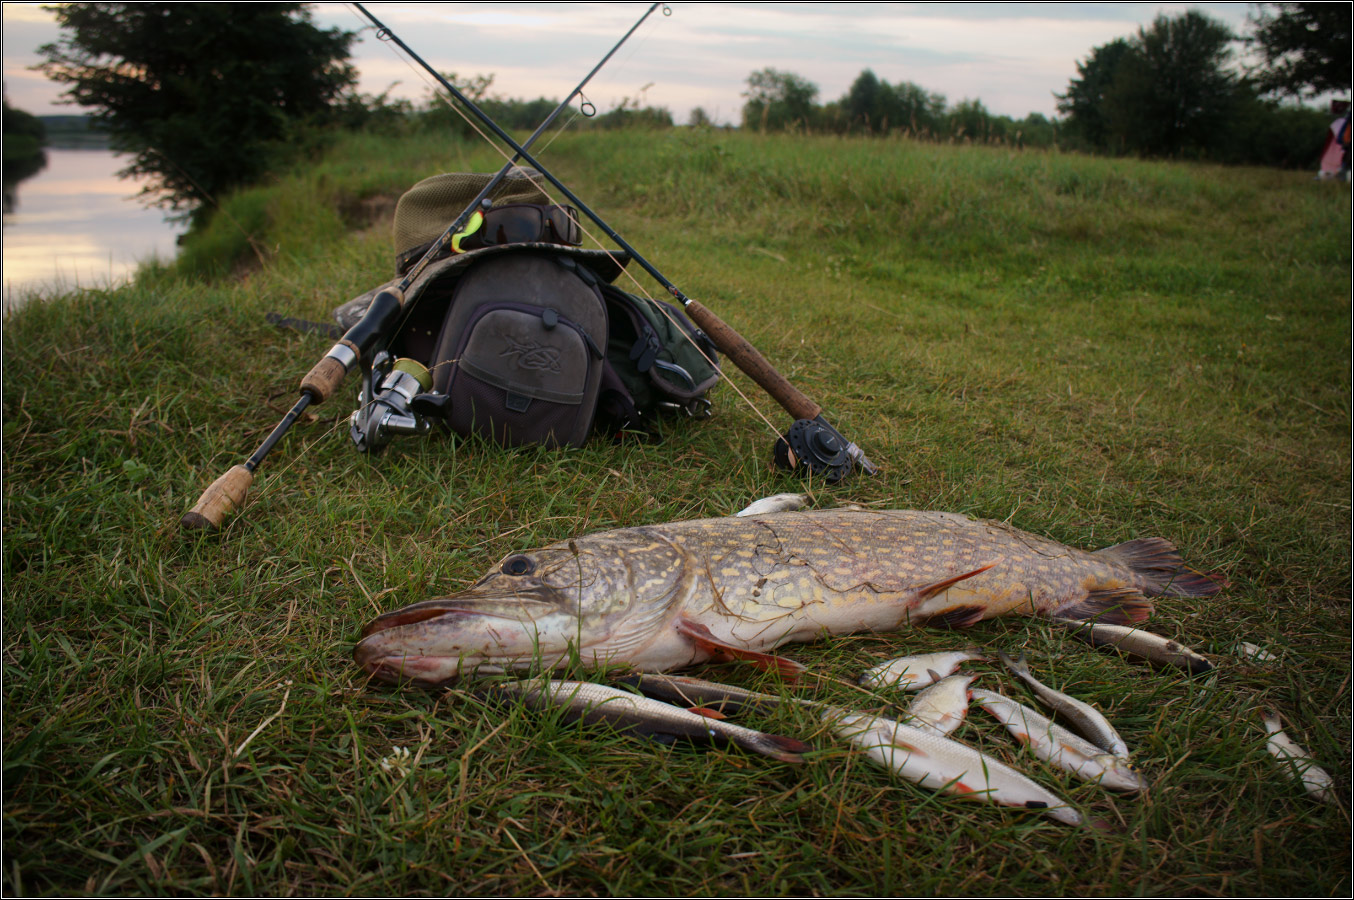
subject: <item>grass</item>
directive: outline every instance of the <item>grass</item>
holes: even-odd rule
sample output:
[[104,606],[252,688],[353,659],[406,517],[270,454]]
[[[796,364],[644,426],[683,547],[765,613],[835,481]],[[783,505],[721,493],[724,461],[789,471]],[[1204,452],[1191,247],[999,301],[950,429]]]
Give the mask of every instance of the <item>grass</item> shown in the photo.
[[[1288,173],[860,139],[679,131],[561,136],[545,162],[682,288],[742,332],[885,470],[878,478],[809,487],[822,505],[842,500],[988,516],[1084,548],[1159,533],[1232,586],[1212,600],[1160,602],[1152,628],[1216,656],[1218,672],[1193,679],[1132,664],[1020,618],[983,623],[961,636],[931,630],[836,637],[788,650],[818,670],[849,678],[881,658],[972,644],[1028,650],[1034,671],[1108,712],[1155,786],[1146,797],[1119,797],[1069,780],[1025,755],[976,713],[961,736],[1006,758],[1115,828],[1094,833],[913,788],[850,753],[793,710],[752,720],[772,732],[812,737],[822,751],[797,768],[728,748],[662,747],[469,696],[372,687],[349,658],[359,627],[378,612],[464,587],[505,553],[597,529],[730,513],[756,497],[801,486],[769,465],[772,429],[721,385],[712,421],[673,423],[662,442],[506,451],[463,439],[404,440],[374,460],[349,449],[346,393],[293,431],[260,471],[247,508],[216,537],[181,536],[176,520],[212,479],[251,452],[294,399],[296,384],[330,342],[269,327],[265,311],[316,319],[390,274],[387,201],[427,173],[497,168],[491,153],[426,137],[398,143],[352,137],[310,167],[224,201],[224,212],[177,266],[144,272],[135,285],[32,302],[4,321],[4,883],[7,894],[946,894],[1349,895],[1349,807],[1315,804],[1267,755],[1255,707],[1272,703],[1348,798],[1350,786],[1350,207],[1348,189]],[[729,376],[779,429],[786,418],[736,371]],[[763,676],[726,666],[700,674],[781,691]],[[1282,655],[1271,667],[1236,658],[1242,640]],[[977,684],[1015,689],[993,668]],[[417,763],[386,770],[400,747]]]

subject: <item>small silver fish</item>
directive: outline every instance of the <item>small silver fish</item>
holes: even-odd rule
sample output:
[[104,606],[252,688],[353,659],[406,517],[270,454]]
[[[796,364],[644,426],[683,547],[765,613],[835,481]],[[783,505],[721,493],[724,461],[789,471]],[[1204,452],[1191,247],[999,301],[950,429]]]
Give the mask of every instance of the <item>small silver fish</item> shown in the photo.
[[769,734],[738,726],[623,690],[589,682],[561,681],[554,680],[544,683],[537,679],[487,685],[486,692],[524,699],[529,705],[544,709],[563,707],[569,716],[590,723],[606,723],[617,729],[648,735],[722,740],[787,763],[803,762],[801,754],[813,750],[812,746],[796,739]]
[[1031,673],[1024,654],[1017,661],[1004,652],[999,652],[999,658],[1013,673],[1028,685],[1045,705],[1062,715],[1076,727],[1083,736],[1104,750],[1125,759],[1129,758],[1129,750],[1126,744],[1104,715],[1090,705],[1051,688],[1038,681]]
[[1264,708],[1260,714],[1268,736],[1267,747],[1270,753],[1283,762],[1302,782],[1306,791],[1315,798],[1330,803],[1336,802],[1333,790],[1334,784],[1331,775],[1316,764],[1308,752],[1284,733],[1278,712]]
[[1261,663],[1268,663],[1277,661],[1278,657],[1273,653],[1262,648],[1255,644],[1247,642],[1242,642],[1239,646],[1240,655],[1245,658],[1249,658]]
[[632,685],[645,694],[686,708],[699,707],[723,713],[735,714],[749,709],[761,712],[772,711],[784,702],[809,707],[819,707],[823,704],[797,697],[784,700],[780,697],[739,687],[686,676],[648,673],[630,675],[616,679],[619,683]]
[[810,503],[810,496],[805,494],[782,493],[759,499],[734,515],[738,517],[743,517],[804,509]]
[[973,660],[988,661],[978,648],[969,648],[964,650],[940,652],[897,658],[868,669],[859,679],[860,684],[871,687],[889,687],[904,690],[918,690],[934,683],[941,677],[951,675],[962,662]]
[[1058,618],[1054,620],[1066,628],[1076,637],[1097,647],[1110,646],[1129,655],[1162,665],[1171,665],[1189,670],[1191,674],[1200,674],[1212,670],[1214,666],[1208,659],[1193,650],[1165,637],[1137,628],[1077,621]]
[[969,685],[979,676],[975,674],[961,674],[943,678],[936,678],[935,683],[920,692],[909,706],[907,712],[912,718],[907,724],[931,730],[940,735],[949,735],[961,726],[965,719],[970,697]]
[[1083,822],[1082,816],[1059,797],[1010,767],[963,744],[939,735],[877,716],[837,713],[825,719],[835,733],[866,753],[870,758],[920,786],[1008,806],[1040,811],[1061,822],[1077,826]]
[[1130,792],[1146,791],[1148,784],[1128,761],[1109,753],[1063,728],[1037,712],[999,693],[974,688],[972,697],[983,709],[1003,723],[1016,739],[1030,748],[1037,757],[1076,776],[1109,789]]

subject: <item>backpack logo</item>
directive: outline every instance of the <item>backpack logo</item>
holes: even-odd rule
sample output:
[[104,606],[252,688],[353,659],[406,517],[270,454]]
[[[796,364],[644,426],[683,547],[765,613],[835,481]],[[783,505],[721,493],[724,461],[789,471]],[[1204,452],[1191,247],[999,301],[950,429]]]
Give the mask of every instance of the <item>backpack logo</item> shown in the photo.
[[540,344],[532,340],[519,342],[507,335],[503,335],[506,345],[505,349],[500,352],[499,357],[515,357],[514,362],[521,368],[532,370],[546,370],[557,374],[562,371],[559,350],[554,347]]

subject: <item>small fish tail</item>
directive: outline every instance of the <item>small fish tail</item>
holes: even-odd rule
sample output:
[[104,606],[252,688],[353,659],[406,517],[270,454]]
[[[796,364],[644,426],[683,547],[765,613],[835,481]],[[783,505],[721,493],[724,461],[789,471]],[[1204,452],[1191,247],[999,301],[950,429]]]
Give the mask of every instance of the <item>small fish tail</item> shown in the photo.
[[1029,670],[1026,654],[1022,651],[1018,659],[1013,657],[1003,650],[998,652],[999,660],[1005,665],[1014,673],[1018,675],[1028,676],[1031,674]]
[[804,761],[803,754],[814,750],[813,746],[797,739],[779,735],[759,732],[755,741],[755,746],[750,748],[762,754],[787,763],[798,764]]
[[1184,597],[1207,597],[1218,593],[1224,586],[1218,579],[1203,574],[1187,566],[1173,544],[1165,539],[1152,537],[1132,540],[1095,551],[1095,555],[1110,559],[1126,566],[1140,579],[1143,592],[1151,597],[1166,594]]

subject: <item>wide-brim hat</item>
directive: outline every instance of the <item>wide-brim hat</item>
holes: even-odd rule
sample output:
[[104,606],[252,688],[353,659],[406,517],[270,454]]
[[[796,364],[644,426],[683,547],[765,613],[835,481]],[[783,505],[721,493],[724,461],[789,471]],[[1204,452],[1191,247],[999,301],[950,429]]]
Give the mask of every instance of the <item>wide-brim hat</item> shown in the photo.
[[[417,262],[476,197],[493,176],[482,173],[447,173],[426,178],[404,193],[397,204],[393,238],[397,271],[402,273]],[[520,242],[483,247],[443,257],[430,264],[410,286],[406,294],[406,302],[416,299],[428,285],[443,278],[456,276],[459,270],[483,258],[497,254],[525,251],[547,252],[567,256],[587,265],[598,277],[610,284],[630,261],[627,253],[548,242]],[[491,195],[494,205],[521,204],[549,205],[552,201],[538,188],[534,179],[541,177],[533,168],[518,168],[500,181]],[[399,276],[351,300],[334,310],[334,317],[345,331],[360,320],[376,294],[399,283]]]

